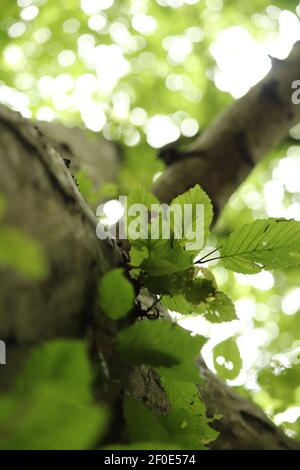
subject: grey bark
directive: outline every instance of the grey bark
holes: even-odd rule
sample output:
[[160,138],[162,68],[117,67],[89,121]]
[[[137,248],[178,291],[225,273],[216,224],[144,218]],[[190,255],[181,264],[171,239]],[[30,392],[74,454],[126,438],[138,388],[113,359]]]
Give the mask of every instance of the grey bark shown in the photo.
[[[47,279],[38,282],[32,281],[2,266],[0,270],[0,337],[9,343],[18,345],[22,348],[53,337],[79,335],[84,331],[85,324],[89,321],[95,304],[95,285],[100,276],[117,263],[117,253],[112,244],[106,242],[100,243],[96,236],[95,230],[96,218],[81,196],[75,183],[62,158],[48,142],[37,128],[13,111],[1,106],[0,111],[0,193],[5,196],[7,208],[4,222],[17,228],[40,242],[48,260],[49,272]],[[8,346],[8,363],[19,360]],[[10,371],[11,366],[1,367],[1,380]]]
[[[11,344],[11,367],[1,368],[0,388],[9,385],[11,372],[15,375],[24,354],[31,345],[53,337],[84,335],[89,325],[93,321],[93,334],[92,343],[97,355],[102,354],[110,368],[110,380],[99,393],[99,397],[113,404],[117,403],[125,388],[160,413],[167,410],[168,404],[163,390],[156,375],[146,368],[129,370],[116,359],[112,338],[115,333],[115,325],[103,319],[96,320],[93,316],[98,278],[105,272],[120,262],[118,250],[114,244],[98,241],[95,232],[96,220],[93,213],[83,200],[58,150],[62,151],[60,137],[57,143],[56,132],[49,137],[55,141],[56,150],[37,128],[10,110],[0,106],[0,167],[0,191],[6,196],[8,203],[6,222],[15,225],[41,242],[47,254],[50,270],[47,280],[36,283],[26,280],[6,269],[0,270],[0,337]],[[257,160],[264,151],[280,139],[273,136],[275,129],[282,138],[299,117],[299,110],[291,109],[283,90],[288,91],[281,80],[296,78],[299,54],[300,48],[298,44],[287,62],[274,66],[286,71],[279,73],[276,85],[271,86],[271,92],[266,92],[269,82],[260,85],[230,110],[202,136],[193,150],[197,156],[174,164],[156,186],[155,191],[162,201],[166,201],[199,181],[207,189],[217,205],[221,205],[226,194],[235,188],[242,169],[248,168],[243,152],[255,134],[255,114],[251,109],[256,105],[256,111],[262,111],[260,99],[269,106],[268,113],[274,112],[277,119],[262,119],[259,126],[264,126],[264,132],[259,131],[256,143],[251,148],[251,159]],[[209,414],[222,414],[223,418],[216,424],[223,433],[213,446],[218,449],[287,449],[300,448],[300,444],[285,436],[256,406],[235,394],[202,364],[201,370],[206,379],[201,392]],[[231,170],[224,170],[224,162],[219,155],[228,155]],[[237,144],[236,125],[244,136],[243,145]],[[263,134],[267,137],[268,144],[262,144]],[[75,152],[69,145],[62,150]],[[244,106],[252,116],[249,122]],[[287,109],[282,108],[285,95]],[[175,178],[171,190],[169,180]],[[239,112],[243,118],[239,124],[238,116]],[[247,130],[251,122],[252,131]],[[271,104],[275,99],[274,110]],[[183,176],[177,174],[180,169]],[[240,128],[243,121],[245,128]]]
[[117,180],[121,157],[121,153],[117,145],[109,141],[98,135],[96,136],[89,131],[78,128],[62,126],[58,123],[39,121],[37,124],[39,128],[46,137],[50,144],[57,150],[64,160],[70,161],[70,170],[72,174],[76,174],[80,170],[84,170],[93,184],[93,189],[97,192],[105,182],[113,182]]
[[209,370],[202,360],[199,361],[200,372],[205,380],[199,387],[201,396],[206,406],[207,415],[211,417],[218,415],[222,417],[220,420],[216,420],[214,426],[220,433],[218,439],[212,444],[211,448],[218,450],[300,450],[300,442],[289,437],[268,418],[259,407],[236,393]]

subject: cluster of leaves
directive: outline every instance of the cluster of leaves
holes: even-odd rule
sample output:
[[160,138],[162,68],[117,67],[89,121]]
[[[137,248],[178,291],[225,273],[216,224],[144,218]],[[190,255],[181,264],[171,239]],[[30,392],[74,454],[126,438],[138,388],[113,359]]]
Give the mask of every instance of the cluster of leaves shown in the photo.
[[[119,331],[116,338],[117,351],[123,361],[135,366],[148,366],[153,368],[159,375],[170,402],[171,408],[170,412],[162,416],[157,416],[145,405],[131,396],[127,396],[124,400],[124,416],[127,423],[128,437],[131,442],[129,448],[182,449],[205,449],[207,444],[216,438],[217,434],[209,425],[210,421],[205,414],[205,408],[200,399],[196,384],[200,382],[199,373],[194,361],[205,341],[204,337],[198,335],[193,337],[178,325],[161,319],[139,321]],[[126,315],[133,306],[134,296],[130,282],[124,275],[121,269],[116,269],[108,273],[101,281],[99,292],[99,301],[102,309],[111,319],[118,319]],[[114,292],[117,284],[120,295],[116,296]],[[114,448],[125,447],[117,443]]]
[[[205,416],[205,409],[198,395],[195,384],[199,383],[199,374],[193,362],[206,340],[200,336],[192,336],[176,324],[164,319],[153,321],[140,321],[120,331],[117,337],[117,349],[123,360],[134,365],[148,365],[156,370],[167,393],[171,406],[171,412],[159,418],[143,404],[130,397],[125,398],[124,412],[127,422],[129,436],[132,442],[153,442],[158,439],[160,443],[188,448],[204,448],[216,435]],[[130,239],[131,247],[130,253],[131,275],[145,287],[168,309],[185,315],[195,313],[204,315],[206,319],[214,323],[234,320],[236,316],[233,303],[225,294],[219,291],[212,273],[201,265],[213,259],[211,254],[201,256],[196,252],[184,249],[187,239],[175,240],[175,220],[170,218],[171,234],[170,239]],[[300,222],[283,219],[266,219],[247,224],[233,232],[219,249],[218,257],[226,268],[235,272],[253,274],[263,269],[286,268],[300,263]],[[105,313],[115,320],[127,315],[133,302],[134,293],[129,281],[119,269],[106,274],[100,286],[100,305]],[[218,373],[228,379],[234,379],[240,371],[242,364],[238,348],[232,337],[214,347],[214,365]],[[207,195],[198,185],[172,201],[171,205],[204,204],[204,246],[207,239],[213,215],[211,203]],[[128,204],[144,204],[152,217],[151,206],[159,203],[153,195],[139,187],[130,192]],[[199,222],[196,215],[190,219],[190,227],[185,227],[185,234],[193,233]],[[113,295],[116,284],[120,293],[118,300]],[[151,217],[147,229],[150,234]]]
[[[154,294],[163,296],[162,303],[171,310],[184,314],[197,313],[202,314],[211,322],[217,322],[230,321],[236,318],[233,304],[225,294],[219,291],[212,272],[201,266],[216,259],[220,259],[224,267],[234,272],[246,274],[254,274],[259,272],[263,269],[274,269],[285,268],[300,264],[300,222],[293,220],[270,218],[246,224],[231,233],[218,250],[218,255],[205,254],[197,259],[198,251],[185,250],[186,237],[180,240],[174,240],[174,227],[171,220],[171,235],[169,239],[130,239],[131,247],[130,254],[131,264],[134,268],[133,275],[139,278],[148,289]],[[203,253],[205,248],[213,215],[212,206],[207,195],[198,185],[171,201],[170,212],[173,205],[178,204],[183,207],[187,204],[202,204],[204,208],[204,239]],[[140,203],[147,206],[151,211],[151,204],[159,204],[158,200],[151,194],[139,187],[131,192],[128,199],[128,204]],[[190,221],[190,227],[184,226],[184,233],[188,235],[200,227],[195,213]]]
[[[206,193],[198,185],[173,200],[170,205],[170,236],[167,240],[163,238],[153,239],[149,238],[134,240],[130,238],[131,247],[130,254],[131,264],[134,268],[133,275],[142,281],[143,285],[149,289],[153,294],[162,296],[161,302],[166,308],[184,314],[197,313],[206,315],[211,322],[230,321],[235,319],[235,313],[233,304],[225,294],[218,291],[213,274],[207,269],[201,268],[201,264],[195,263],[195,258],[200,250],[186,250],[186,244],[194,242],[197,236],[197,230],[203,230],[205,244],[209,234],[209,230],[213,216],[212,204]],[[176,240],[174,234],[178,221],[172,215],[173,206],[181,207],[184,212],[184,205],[190,205],[194,206],[202,204],[204,208],[204,226],[199,227],[200,219],[196,211],[182,229],[183,238]],[[151,194],[140,187],[136,187],[128,196],[128,207],[132,204],[144,204],[151,212],[151,207],[154,203],[159,206],[159,201]],[[156,217],[164,217],[161,211]],[[148,230],[152,230],[150,220]],[[195,233],[195,239],[191,238]]]

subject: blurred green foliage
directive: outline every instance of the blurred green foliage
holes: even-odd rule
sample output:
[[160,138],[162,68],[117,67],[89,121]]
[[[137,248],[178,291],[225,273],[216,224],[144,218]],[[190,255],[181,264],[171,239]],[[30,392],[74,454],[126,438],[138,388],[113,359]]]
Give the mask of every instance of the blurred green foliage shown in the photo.
[[[99,305],[104,313],[112,319],[117,320],[126,315],[133,307],[135,299],[135,295],[133,286],[124,274],[123,269],[119,268],[116,268],[103,276],[100,281],[98,299],[99,297]],[[116,286],[118,290],[116,296]]]
[[96,445],[106,429],[108,422],[108,415],[106,410],[94,402],[91,394],[92,374],[84,343],[79,341],[63,340],[57,340],[48,343],[33,351],[26,363],[23,371],[18,379],[14,392],[0,398],[0,449],[12,449],[57,450],[72,449],[77,450],[90,448]]

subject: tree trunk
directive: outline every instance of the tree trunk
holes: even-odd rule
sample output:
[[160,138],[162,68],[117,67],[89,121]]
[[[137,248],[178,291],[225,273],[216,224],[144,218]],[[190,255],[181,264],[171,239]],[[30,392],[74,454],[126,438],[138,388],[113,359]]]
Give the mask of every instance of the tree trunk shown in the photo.
[[[96,236],[96,218],[81,196],[71,175],[58,150],[81,159],[81,152],[69,143],[78,138],[78,131],[59,127],[42,124],[43,131],[49,135],[56,148],[45,138],[40,130],[14,112],[0,106],[0,166],[0,191],[7,199],[8,207],[5,222],[16,226],[41,242],[48,258],[49,274],[46,280],[37,283],[27,280],[5,268],[0,270],[0,338],[8,343],[8,365],[1,369],[0,389],[8,387],[17,373],[27,348],[44,340],[56,337],[82,336],[93,322],[93,345],[106,361],[111,373],[110,383],[105,392],[99,390],[99,396],[110,403],[118,404],[125,389],[129,390],[138,398],[142,397],[155,411],[163,412],[168,409],[167,399],[156,375],[149,368],[127,369],[119,363],[114,352],[111,339],[115,333],[115,325],[104,317],[95,322],[94,314],[97,282],[101,275],[121,262],[117,246],[113,243],[98,240]],[[238,102],[207,130],[193,148],[194,156],[183,162],[174,163],[155,187],[155,191],[164,202],[198,182],[206,188],[220,208],[226,194],[236,188],[239,172],[249,164],[244,151],[255,161],[284,135],[299,118],[299,107],[291,108],[287,89],[280,80],[295,79],[300,50],[299,43],[288,60],[275,66],[273,73]],[[224,417],[216,424],[223,434],[212,446],[217,449],[300,449],[300,444],[284,435],[255,405],[233,393],[229,387],[220,381],[201,363],[200,369],[206,380],[200,390],[209,414],[220,414]],[[262,119],[256,127],[253,108],[262,111],[261,99],[269,107],[270,119]],[[102,175],[112,160],[117,167],[117,158],[112,146],[105,144],[113,156],[103,159],[101,166]],[[221,160],[222,139],[231,170],[225,171]],[[195,173],[185,172],[185,164],[189,171],[197,167],[199,171]],[[175,189],[170,190],[170,180],[173,176]],[[178,176],[179,167],[184,168],[183,177]],[[262,125],[267,139],[263,145]],[[235,131],[244,135],[242,142]],[[115,423],[120,423],[120,418],[116,416]],[[283,106],[283,113],[279,112],[279,106]],[[275,75],[277,85],[272,85]],[[238,122],[238,114],[244,118]],[[81,134],[81,143],[86,138]],[[199,173],[201,166],[205,171]],[[212,158],[207,161],[204,156]]]
[[67,163],[71,173],[74,174],[83,169],[92,182],[94,191],[98,191],[105,182],[114,182],[117,178],[121,159],[120,150],[117,145],[97,135],[93,134],[89,131],[78,128],[72,128],[60,125],[61,124],[50,122],[44,122],[38,121],[38,127],[47,138],[49,142],[60,154]]
[[[96,218],[92,211],[83,200],[73,179],[62,158],[44,137],[41,131],[16,113],[2,106],[0,106],[0,137],[1,141],[0,156],[0,193],[5,196],[7,206],[5,222],[16,227],[40,242],[47,257],[49,268],[49,275],[45,280],[38,282],[24,278],[11,270],[1,267],[0,272],[0,338],[8,343],[8,365],[1,368],[0,382],[8,382],[8,376],[15,375],[14,363],[19,364],[27,347],[49,338],[82,335],[91,318],[95,304],[95,296],[96,284],[100,276],[116,264],[118,255],[110,242],[101,242],[97,239],[95,230]],[[78,130],[74,130],[74,142],[78,137]],[[86,137],[86,144],[88,149],[89,142]]]

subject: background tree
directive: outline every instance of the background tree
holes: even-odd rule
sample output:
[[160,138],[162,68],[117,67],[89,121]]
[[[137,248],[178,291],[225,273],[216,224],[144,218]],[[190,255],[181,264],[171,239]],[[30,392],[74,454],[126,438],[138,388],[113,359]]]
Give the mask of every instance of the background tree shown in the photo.
[[[199,183],[211,197],[219,220],[208,245],[213,249],[232,230],[254,219],[268,217],[299,217],[297,168],[299,158],[297,144],[300,107],[291,102],[291,83],[299,78],[299,44],[293,45],[299,37],[298,2],[270,5],[262,0],[247,5],[237,2],[158,2],[68,1],[62,10],[51,2],[4,2],[1,24],[3,50],[0,101],[20,111],[24,117],[83,126],[106,137],[87,138],[87,132],[47,122],[33,125],[5,107],[1,107],[1,165],[0,188],[3,195],[1,237],[0,337],[7,343],[8,365],[1,368],[0,388],[14,390],[1,398],[2,448],[88,448],[100,444],[129,440],[136,441],[135,423],[128,423],[131,407],[144,424],[153,419],[147,409],[164,416],[179,405],[172,402],[169,383],[162,385],[153,369],[125,366],[115,348],[116,323],[98,312],[97,289],[101,275],[124,262],[117,245],[98,242],[95,232],[96,219],[92,211],[98,203],[128,192],[137,181],[150,189],[165,202]],[[181,324],[210,339],[202,351],[205,361],[244,396],[255,401],[293,437],[299,432],[298,411],[298,285],[299,268],[247,276],[230,274],[217,261],[212,269],[222,290],[235,300],[239,320],[214,326],[199,316],[185,317]],[[199,388],[209,416],[223,415],[211,425],[221,431],[219,438],[210,445],[220,448],[299,448],[299,444],[276,428],[259,409],[214,377],[201,361],[200,368],[206,379]],[[33,355],[22,374],[24,358],[34,345],[52,338],[87,336],[97,378],[94,389],[99,405],[91,404],[89,365],[81,342],[63,341],[49,343]],[[204,427],[191,433],[201,447],[216,437],[205,417],[204,408],[189,410]],[[141,446],[167,446],[159,421],[152,436],[146,436]],[[215,362],[212,358],[214,346],[229,337],[236,337],[239,348],[215,349]],[[124,390],[140,401],[127,400],[122,413]],[[238,97],[244,96],[210,124],[233,99]],[[164,432],[177,427],[167,419],[163,421]],[[238,190],[236,188],[255,165],[255,169]],[[172,433],[171,447],[182,444]],[[249,88],[269,73],[265,79],[248,92]],[[20,423],[16,418],[21,412],[26,418]],[[138,408],[141,398],[148,408]],[[194,392],[184,388],[184,397]],[[59,437],[60,418],[64,424]],[[163,147],[181,138],[174,146]],[[186,447],[196,445],[192,439]]]

